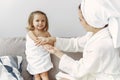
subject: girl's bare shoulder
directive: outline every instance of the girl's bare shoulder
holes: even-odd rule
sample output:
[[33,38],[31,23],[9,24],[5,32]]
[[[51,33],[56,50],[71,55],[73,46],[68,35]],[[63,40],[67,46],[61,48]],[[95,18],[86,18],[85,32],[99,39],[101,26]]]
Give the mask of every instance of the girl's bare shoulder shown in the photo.
[[49,32],[47,30],[45,33],[46,37],[50,37],[51,36]]

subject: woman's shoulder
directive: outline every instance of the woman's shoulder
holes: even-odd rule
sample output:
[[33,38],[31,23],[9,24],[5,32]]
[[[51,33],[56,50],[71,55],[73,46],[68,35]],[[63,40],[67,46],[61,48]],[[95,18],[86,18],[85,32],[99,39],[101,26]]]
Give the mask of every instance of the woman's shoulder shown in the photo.
[[107,39],[102,39],[95,44],[96,46],[96,48],[94,49],[101,51],[106,51],[114,49],[114,45],[113,44],[112,39],[109,39],[105,38]]

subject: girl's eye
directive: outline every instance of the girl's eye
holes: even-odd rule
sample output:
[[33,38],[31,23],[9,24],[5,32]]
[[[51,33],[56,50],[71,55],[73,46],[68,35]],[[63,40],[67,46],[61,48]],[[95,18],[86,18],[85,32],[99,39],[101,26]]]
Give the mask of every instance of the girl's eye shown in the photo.
[[45,20],[40,21],[43,22],[45,22]]
[[36,20],[36,22],[39,22],[39,20]]

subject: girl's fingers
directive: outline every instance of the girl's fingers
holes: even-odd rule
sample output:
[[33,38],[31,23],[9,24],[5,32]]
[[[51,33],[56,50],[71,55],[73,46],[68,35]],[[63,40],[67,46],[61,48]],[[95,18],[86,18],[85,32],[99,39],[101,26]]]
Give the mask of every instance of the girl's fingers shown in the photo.
[[40,45],[41,40],[40,42],[39,40],[35,42],[35,45],[38,46],[39,45],[40,47],[41,43]]
[[38,40],[37,42],[36,40],[36,44],[38,44],[43,45],[48,43],[49,42],[48,38],[43,37],[39,37]]

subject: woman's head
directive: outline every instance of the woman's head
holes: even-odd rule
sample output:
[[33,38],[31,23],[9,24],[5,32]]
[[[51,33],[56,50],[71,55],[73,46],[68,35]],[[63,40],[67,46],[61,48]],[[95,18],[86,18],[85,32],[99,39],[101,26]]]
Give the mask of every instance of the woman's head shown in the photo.
[[99,31],[99,30],[103,28],[96,28],[88,24],[85,19],[82,13],[81,9],[81,5],[79,5],[78,9],[78,13],[80,21],[80,22],[85,29],[86,31],[95,32]]
[[32,31],[36,29],[34,28],[45,30],[43,31],[47,31],[49,26],[48,23],[48,19],[45,13],[41,11],[35,11],[31,13],[28,19],[28,25],[27,29]]
[[88,26],[89,26],[84,18],[82,14],[81,7],[81,5],[79,5],[78,9],[78,13],[80,22],[84,28],[88,31]]

